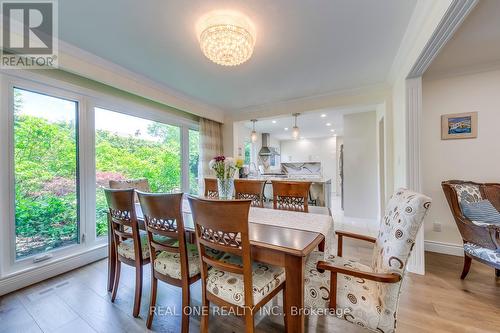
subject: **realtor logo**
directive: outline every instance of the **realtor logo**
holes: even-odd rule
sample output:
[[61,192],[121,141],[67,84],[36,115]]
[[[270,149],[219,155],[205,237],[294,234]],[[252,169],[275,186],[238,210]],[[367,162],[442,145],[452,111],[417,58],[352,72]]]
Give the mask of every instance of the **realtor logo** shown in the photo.
[[57,68],[57,13],[57,2],[54,0],[38,1],[5,1],[1,2],[2,18],[1,55],[1,62],[0,67],[11,69]]

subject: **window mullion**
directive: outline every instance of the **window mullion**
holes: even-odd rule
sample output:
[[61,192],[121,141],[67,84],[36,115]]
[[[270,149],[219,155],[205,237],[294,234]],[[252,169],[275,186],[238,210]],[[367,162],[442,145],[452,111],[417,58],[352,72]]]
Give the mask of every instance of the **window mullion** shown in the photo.
[[181,135],[181,184],[182,192],[189,193],[189,128],[186,126],[182,126]]

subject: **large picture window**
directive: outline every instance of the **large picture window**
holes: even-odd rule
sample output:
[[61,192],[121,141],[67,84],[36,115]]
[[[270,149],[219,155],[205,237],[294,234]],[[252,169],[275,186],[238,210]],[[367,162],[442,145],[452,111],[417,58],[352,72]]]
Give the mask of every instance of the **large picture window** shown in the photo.
[[106,255],[107,215],[108,209],[103,190],[113,180],[147,179],[151,192],[181,192],[198,193],[199,134],[196,121],[177,116],[139,99],[131,101],[56,80],[43,81],[41,77],[23,74],[18,77],[2,74],[0,85],[8,98],[2,98],[2,111],[0,115],[0,183],[0,278],[12,274],[20,274],[50,264],[58,265],[66,260],[90,260]]
[[124,114],[100,108],[95,108],[95,123],[96,197],[96,236],[104,236],[107,231],[107,221],[106,217],[107,205],[104,195],[103,188],[108,186],[110,180],[119,180],[147,178],[152,192],[176,192],[181,191],[181,140],[179,127]]
[[78,176],[78,102],[58,98],[21,89],[14,87],[14,167],[15,189],[15,252],[18,259],[74,244],[79,243],[79,213]]

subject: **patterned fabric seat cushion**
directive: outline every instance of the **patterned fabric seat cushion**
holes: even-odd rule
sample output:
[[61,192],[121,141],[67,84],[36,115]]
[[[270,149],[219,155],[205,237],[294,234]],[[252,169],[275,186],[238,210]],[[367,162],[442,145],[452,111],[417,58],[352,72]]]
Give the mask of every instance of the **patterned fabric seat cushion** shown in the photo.
[[471,256],[476,257],[483,260],[493,264],[495,267],[500,269],[500,250],[494,250],[486,248],[470,243],[464,243],[464,251]]
[[[337,281],[337,310],[346,310],[342,318],[359,326],[374,330],[376,331],[380,316],[380,303],[378,299],[378,292],[377,283],[372,281],[353,277],[341,274],[338,274]],[[315,268],[318,261],[323,260],[338,266],[348,267],[356,270],[367,271],[371,271],[371,268],[356,261],[330,255],[324,258],[324,252],[312,252],[306,261],[304,301],[305,306],[309,308],[322,309],[327,309],[329,306],[330,284],[330,272],[328,271],[321,273]]]
[[[176,279],[181,279],[180,254],[165,251],[161,251],[157,256],[154,262],[154,269],[158,272]],[[200,273],[200,262],[198,250],[196,244],[187,243],[188,267],[190,277],[194,276]],[[220,258],[224,254],[217,250],[206,248],[207,254],[216,259]],[[174,246],[178,246],[178,240],[171,244]]]
[[[127,239],[119,244],[117,248],[118,254],[130,260],[134,260],[135,256],[134,248],[132,239]],[[141,241],[141,245],[142,255],[143,259],[146,259],[150,257],[149,247],[147,238],[147,234],[145,232],[141,232],[141,236],[140,237]],[[175,241],[175,240],[165,237],[155,235],[154,238],[164,243],[171,243]]]
[[[169,276],[175,279],[181,279],[181,273],[180,254],[165,251],[161,251],[157,256],[154,262],[154,269],[161,274]],[[188,243],[187,246],[187,253],[188,263],[189,277],[195,276],[200,273],[200,267],[199,256],[198,251],[196,245]]]
[[[220,270],[213,267],[208,270],[207,287],[207,291],[224,300],[234,305],[245,306],[243,275],[233,273]],[[258,303],[285,281],[285,272],[283,267],[274,266],[258,262],[253,262],[252,266],[253,298],[254,305]],[[229,263],[242,265],[241,257],[225,254],[221,260]]]

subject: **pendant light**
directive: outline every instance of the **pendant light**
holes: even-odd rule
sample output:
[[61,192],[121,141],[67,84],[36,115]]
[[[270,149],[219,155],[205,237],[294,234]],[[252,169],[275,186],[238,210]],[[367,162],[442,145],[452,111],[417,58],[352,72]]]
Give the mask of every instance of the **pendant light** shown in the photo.
[[299,137],[300,131],[299,133],[299,128],[297,126],[297,117],[301,114],[299,113],[293,113],[295,114],[291,114],[295,117],[295,121],[294,126],[292,130],[292,136],[294,140],[297,140]]
[[255,129],[255,124],[257,120],[258,119],[252,119],[251,121],[253,124],[253,129],[251,133],[251,142],[254,143],[257,141],[257,133]]

